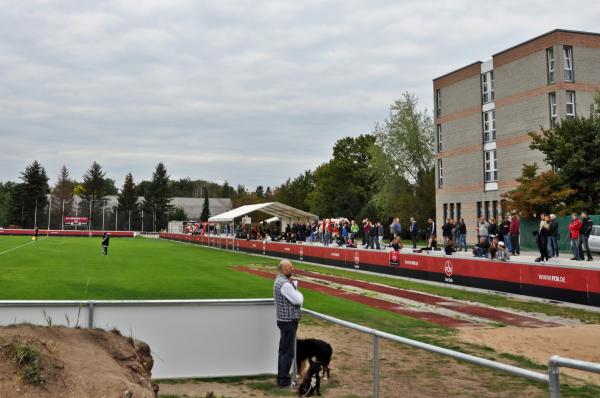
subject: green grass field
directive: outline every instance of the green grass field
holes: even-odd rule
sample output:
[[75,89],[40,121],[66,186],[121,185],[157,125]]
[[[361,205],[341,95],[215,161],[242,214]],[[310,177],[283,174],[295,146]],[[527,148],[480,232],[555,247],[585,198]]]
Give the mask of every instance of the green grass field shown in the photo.
[[[100,238],[86,238],[52,237],[33,242],[30,237],[1,236],[0,241],[0,300],[51,300],[68,299],[105,300],[248,298],[272,298],[272,281],[235,270],[232,266],[254,264],[276,266],[277,260],[268,258],[207,248],[170,241],[139,238],[112,238],[108,256],[101,256]],[[507,362],[506,358],[488,348],[461,343],[454,337],[455,331],[423,321],[304,289],[306,308],[392,333]],[[364,274],[340,269],[334,269],[293,262],[296,267],[370,281],[499,306],[510,307],[580,319],[590,322],[600,322],[600,314],[579,309],[561,308],[548,304],[526,302],[505,297],[427,285],[418,282]],[[509,361],[523,367],[534,368],[526,359],[516,357]],[[575,392],[573,396],[589,396]],[[302,322],[312,322],[309,317]]]

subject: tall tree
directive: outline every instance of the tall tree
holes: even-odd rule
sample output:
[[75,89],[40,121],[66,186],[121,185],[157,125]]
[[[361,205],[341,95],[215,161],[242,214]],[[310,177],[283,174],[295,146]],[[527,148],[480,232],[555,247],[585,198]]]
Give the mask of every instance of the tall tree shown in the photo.
[[166,227],[167,217],[172,207],[170,203],[172,199],[169,186],[169,178],[166,168],[162,162],[157,164],[150,183],[144,197],[144,208],[156,217],[156,227],[159,229]]
[[523,165],[522,173],[521,177],[517,179],[519,186],[513,190],[502,195],[509,211],[518,211],[522,216],[534,218],[543,212],[548,212],[566,215],[581,206],[582,202],[574,202],[572,199],[577,193],[574,189],[570,188],[564,179],[552,170],[548,170],[538,174],[538,165],[535,163],[531,165]]
[[257,197],[262,199],[265,196],[264,191],[264,187],[262,185],[258,185],[260,186],[257,186],[255,193]]
[[431,117],[427,111],[419,111],[417,98],[411,93],[405,93],[390,108],[389,117],[381,124],[377,125],[374,131],[376,142],[372,149],[372,164],[377,180],[378,188],[373,198],[373,206],[378,209],[379,213],[389,216],[397,216],[405,223],[411,215],[421,221],[434,216],[435,212],[435,197],[434,140],[433,123]]
[[13,193],[16,183],[8,181],[4,183],[0,182],[0,227],[4,227],[8,226],[11,222],[11,213],[12,205],[11,198],[13,197]]
[[122,211],[126,213],[127,219],[128,229],[130,229],[132,215],[137,219],[138,200],[138,196],[136,192],[136,188],[131,171],[126,176],[120,193],[118,197],[118,209],[115,210],[120,212]]
[[293,179],[288,178],[283,184],[275,188],[273,195],[273,200],[278,202],[283,203],[302,210],[309,211],[308,195],[314,190],[314,176],[311,170],[306,170],[304,173]]
[[317,167],[314,173],[314,189],[308,195],[309,208],[312,212],[322,217],[342,216],[355,218],[368,201],[374,192],[374,185],[375,179],[371,169],[371,148],[376,138],[372,135],[361,135],[357,137],[346,137],[337,141],[333,149],[333,157],[329,162]]
[[202,211],[200,219],[204,222],[208,221],[208,220],[210,216],[209,201],[207,189],[204,195],[204,199]]
[[530,145],[531,149],[538,150],[544,154],[544,160],[577,192],[573,200],[583,201],[583,209],[593,212],[597,209],[600,202],[600,159],[600,114],[592,114],[590,118],[576,117],[564,119],[553,129],[543,130],[539,133],[530,133],[532,140]]
[[[75,181],[70,178],[70,174],[66,166],[63,165],[57,179],[57,181],[52,191],[52,213],[58,216],[69,214],[73,208]],[[63,215],[63,208],[65,213]]]
[[98,200],[103,199],[106,194],[106,186],[107,186],[105,178],[106,173],[103,170],[101,165],[95,161],[94,161],[90,167],[86,172],[83,177],[83,182],[82,184],[85,190],[82,196],[86,201],[93,200]]
[[12,202],[12,221],[24,227],[33,227],[36,222],[41,222],[41,216],[47,203],[46,195],[49,193],[48,178],[45,170],[36,159],[32,164],[28,165],[20,177],[22,183],[16,185],[12,193],[11,204]]
[[220,196],[223,198],[231,198],[233,189],[229,184],[227,181],[225,181],[222,187]]

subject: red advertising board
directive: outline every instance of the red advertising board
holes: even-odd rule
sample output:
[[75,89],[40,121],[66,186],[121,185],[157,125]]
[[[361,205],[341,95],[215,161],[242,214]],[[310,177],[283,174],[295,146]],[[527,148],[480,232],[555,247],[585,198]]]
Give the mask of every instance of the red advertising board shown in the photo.
[[67,226],[77,226],[88,225],[89,219],[88,217],[82,217],[64,216],[64,224]]

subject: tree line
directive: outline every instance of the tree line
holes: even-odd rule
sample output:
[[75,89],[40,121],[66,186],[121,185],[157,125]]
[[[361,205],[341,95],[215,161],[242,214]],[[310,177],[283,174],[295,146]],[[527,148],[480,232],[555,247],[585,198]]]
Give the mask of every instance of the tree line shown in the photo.
[[590,214],[597,214],[600,210],[600,134],[600,92],[596,92],[594,104],[587,117],[580,115],[563,119],[552,128],[528,133],[531,138],[530,149],[543,152],[545,162],[551,168],[541,171],[539,165],[535,163],[523,165],[521,177],[516,180],[520,184],[513,190],[502,195],[509,210],[519,212],[524,216],[530,218],[538,217],[542,213],[554,213],[558,215],[567,215],[572,212],[586,211]]
[[[46,171],[38,161],[34,161],[21,174],[19,183],[10,182],[0,183],[0,225],[13,225],[27,227],[43,224],[34,217],[45,217],[46,195],[51,194],[51,213],[60,218],[63,207],[69,209],[75,207],[84,216],[91,214],[97,225],[101,213],[105,223],[107,215],[103,199],[110,195],[118,195],[118,208],[109,209],[109,223],[126,222],[138,229],[144,215],[152,217],[153,229],[165,228],[167,220],[185,220],[186,216],[182,209],[173,208],[169,203],[173,197],[205,197],[202,219],[209,217],[208,197],[230,198],[235,206],[272,201],[276,201],[314,213],[323,218],[328,217],[367,218],[384,221],[393,215],[407,221],[411,216],[421,215],[424,220],[435,215],[434,144],[433,121],[428,112],[417,110],[418,102],[414,94],[406,93],[392,104],[387,119],[375,125],[371,132],[354,137],[345,137],[335,142],[331,159],[312,170],[307,170],[294,178],[290,178],[275,188],[260,185],[251,191],[243,185],[232,186],[226,181],[222,184],[199,179],[171,179],[164,164],[158,163],[150,180],[136,183],[131,173],[127,174],[119,190],[114,180],[107,177],[101,165],[94,161],[79,181],[72,178],[67,167],[63,166],[53,187],[49,186]],[[138,203],[138,197],[143,197],[142,203]]]

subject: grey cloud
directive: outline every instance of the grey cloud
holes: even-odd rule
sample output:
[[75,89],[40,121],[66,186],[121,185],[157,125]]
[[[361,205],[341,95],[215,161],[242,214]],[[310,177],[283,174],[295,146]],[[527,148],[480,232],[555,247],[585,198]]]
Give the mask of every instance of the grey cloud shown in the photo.
[[255,186],[259,184],[273,186],[329,159],[333,142],[344,136],[369,132],[375,123],[386,117],[389,105],[406,90],[417,93],[422,108],[431,108],[431,79],[475,60],[487,60],[493,53],[556,27],[596,31],[600,5],[593,1],[569,2],[570,12],[558,12],[546,2],[434,1],[235,1],[134,1],[90,2],[68,1],[42,2],[32,1],[0,2],[0,148],[0,180],[16,179],[25,165],[38,158],[53,178],[64,162],[78,178],[94,159],[100,162],[119,184],[129,170],[137,180],[149,177],[156,162],[164,160],[172,177],[196,177]]

